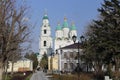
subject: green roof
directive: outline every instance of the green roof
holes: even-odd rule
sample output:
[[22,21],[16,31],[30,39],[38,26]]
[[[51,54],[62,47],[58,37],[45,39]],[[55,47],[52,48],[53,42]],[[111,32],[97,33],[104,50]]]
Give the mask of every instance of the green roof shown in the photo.
[[48,19],[48,16],[46,15],[44,15],[43,19]]
[[56,30],[62,30],[61,26],[60,25],[59,23],[56,28]]
[[68,28],[67,18],[65,16],[64,19],[63,28]]
[[67,21],[64,21],[63,26],[63,28],[68,28],[68,24]]
[[73,24],[72,23],[71,30],[76,30],[76,26]]

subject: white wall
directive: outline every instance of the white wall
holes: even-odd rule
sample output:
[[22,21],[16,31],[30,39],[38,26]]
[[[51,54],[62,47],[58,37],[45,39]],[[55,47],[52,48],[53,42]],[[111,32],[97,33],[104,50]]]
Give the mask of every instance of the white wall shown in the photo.
[[[18,72],[19,68],[28,68],[30,72],[31,71],[33,70],[33,62],[30,60],[24,60],[26,61],[22,60],[20,60],[14,63],[13,72]],[[9,60],[9,64],[7,65],[9,65],[7,71],[10,72],[11,72],[12,68],[12,64]]]

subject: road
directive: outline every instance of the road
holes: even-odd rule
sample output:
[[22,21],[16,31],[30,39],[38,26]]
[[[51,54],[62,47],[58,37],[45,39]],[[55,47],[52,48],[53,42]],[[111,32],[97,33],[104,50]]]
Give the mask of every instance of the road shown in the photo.
[[32,76],[30,80],[49,80],[47,77],[46,75],[45,77],[45,73],[41,71],[36,71],[38,72],[35,72]]

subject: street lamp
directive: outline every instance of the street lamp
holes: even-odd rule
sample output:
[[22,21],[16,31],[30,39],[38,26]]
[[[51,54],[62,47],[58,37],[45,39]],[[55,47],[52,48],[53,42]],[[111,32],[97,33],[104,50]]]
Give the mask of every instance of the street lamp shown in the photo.
[[85,37],[82,35],[80,38],[82,45],[83,45],[84,40],[85,42]]
[[[78,76],[78,80],[79,80],[79,74],[81,70],[80,65],[80,51],[79,50],[80,46],[79,48],[80,42],[78,41],[77,45],[78,51],[78,55],[77,53],[78,59],[78,64],[76,69],[77,69]],[[75,44],[77,37],[74,35],[72,38],[72,39],[74,43]],[[81,36],[80,39],[82,44],[83,44],[84,38],[84,36]]]

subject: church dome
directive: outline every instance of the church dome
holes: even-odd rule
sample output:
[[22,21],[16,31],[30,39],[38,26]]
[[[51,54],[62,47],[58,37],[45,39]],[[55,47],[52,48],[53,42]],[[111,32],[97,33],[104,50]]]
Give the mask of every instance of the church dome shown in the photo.
[[68,28],[68,25],[67,20],[68,19],[64,18],[63,28]]
[[74,23],[72,23],[72,25],[70,29],[72,30],[76,30],[76,27]]
[[58,26],[57,24],[56,30],[62,30],[62,29],[59,23],[58,22]]
[[48,17],[46,13],[43,18],[44,19],[48,19]]

